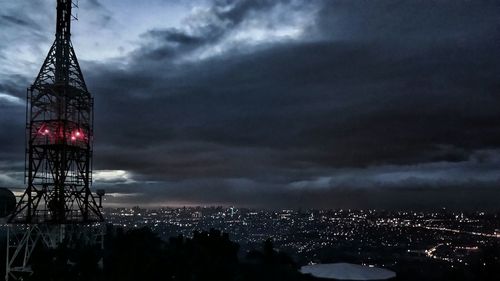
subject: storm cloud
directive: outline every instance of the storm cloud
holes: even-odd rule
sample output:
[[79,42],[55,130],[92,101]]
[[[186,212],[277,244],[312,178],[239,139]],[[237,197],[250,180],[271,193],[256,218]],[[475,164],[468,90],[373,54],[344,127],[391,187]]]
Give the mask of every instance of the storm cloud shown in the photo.
[[[494,1],[340,1],[261,0],[218,1],[200,1],[199,6],[189,8],[177,26],[150,26],[139,35],[131,51],[115,50],[110,58],[86,59],[75,44],[88,85],[95,97],[95,134],[94,165],[97,175],[95,185],[105,187],[112,194],[107,201],[112,205],[220,204],[263,207],[426,208],[446,206],[460,208],[497,208],[494,198],[499,198],[500,131],[499,56],[500,5]],[[2,67],[0,82],[1,151],[0,184],[21,184],[23,151],[24,107],[18,102],[42,61],[20,68],[20,73]],[[89,1],[88,12],[94,14],[96,28],[111,30],[120,24],[118,13],[127,9],[113,10],[113,2]],[[40,21],[11,14],[0,17],[6,38],[18,29],[30,35],[33,24]],[[42,32],[28,36],[18,43],[39,42]],[[5,54],[9,47],[0,42],[0,54]],[[78,34],[79,41],[93,34]],[[51,1],[41,1],[49,10]]]

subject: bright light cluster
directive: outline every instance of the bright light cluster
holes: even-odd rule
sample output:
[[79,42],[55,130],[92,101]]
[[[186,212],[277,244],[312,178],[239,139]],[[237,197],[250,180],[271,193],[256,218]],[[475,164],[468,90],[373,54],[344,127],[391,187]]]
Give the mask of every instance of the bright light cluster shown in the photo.
[[[39,135],[53,139],[57,139],[58,137],[63,138],[63,134],[60,129],[59,131],[61,132],[57,133],[58,129],[52,130],[45,124],[43,124],[38,130],[38,135]],[[86,139],[86,137],[84,133],[81,129],[74,129],[68,134],[65,135],[73,142],[84,140]]]

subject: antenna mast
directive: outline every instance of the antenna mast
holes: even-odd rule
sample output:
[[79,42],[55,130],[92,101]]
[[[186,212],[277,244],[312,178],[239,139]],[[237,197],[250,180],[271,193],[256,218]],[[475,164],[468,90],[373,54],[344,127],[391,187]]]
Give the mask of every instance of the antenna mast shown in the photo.
[[[79,3],[69,0],[57,0],[57,15],[55,39],[34,83],[27,89],[26,160],[25,171],[27,186],[14,211],[8,220],[10,225],[8,241],[6,281],[9,277],[16,281],[22,276],[31,272],[29,265],[31,254],[38,242],[43,242],[46,247],[55,247],[63,242],[68,242],[71,232],[78,228],[79,232],[92,229],[91,225],[96,225],[104,221],[100,206],[96,202],[94,194],[90,190],[92,179],[93,105],[93,99],[88,90],[71,42],[71,22],[77,18],[72,15],[72,8],[77,8]],[[22,234],[16,233],[15,229],[23,229]]]

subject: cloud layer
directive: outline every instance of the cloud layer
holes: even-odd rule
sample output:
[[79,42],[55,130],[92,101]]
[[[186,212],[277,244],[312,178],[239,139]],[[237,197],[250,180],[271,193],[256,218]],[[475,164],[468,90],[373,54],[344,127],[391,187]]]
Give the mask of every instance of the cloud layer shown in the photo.
[[[95,168],[97,172],[96,185],[104,186],[117,196],[108,198],[109,203],[154,205],[173,204],[228,204],[265,207],[356,207],[397,208],[407,206],[418,208],[449,206],[460,208],[495,207],[494,197],[500,195],[496,170],[500,161],[500,115],[498,38],[500,5],[492,1],[382,1],[216,0],[197,2],[181,9],[185,14],[171,26],[148,25],[138,37],[124,40],[119,20],[128,9],[146,9],[134,2],[113,10],[113,2],[89,1],[87,11],[93,15],[95,27],[115,31],[117,49],[106,49],[107,58],[93,59],[95,51],[84,48],[82,66],[87,82],[96,99]],[[27,63],[17,71],[1,67],[0,90],[1,126],[7,130],[0,133],[2,144],[0,156],[4,163],[22,163],[24,110],[18,103],[36,68]],[[11,37],[20,30],[29,34],[36,19],[18,20],[22,5],[11,8],[11,14],[1,16],[4,36]],[[0,184],[12,184],[3,178],[16,179],[11,173],[19,170],[0,167]],[[36,42],[50,30],[25,37],[20,43]],[[77,39],[92,37],[84,27]],[[9,46],[0,44],[0,55],[9,52]],[[168,10],[168,6],[157,3],[153,8]],[[16,58],[0,57],[15,65]]]

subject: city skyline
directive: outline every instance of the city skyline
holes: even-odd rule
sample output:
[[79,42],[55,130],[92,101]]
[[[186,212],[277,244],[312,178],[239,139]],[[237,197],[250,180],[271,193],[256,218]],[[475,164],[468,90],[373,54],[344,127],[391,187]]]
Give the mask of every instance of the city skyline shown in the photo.
[[[81,0],[75,16],[86,20],[73,22],[73,41],[90,91],[95,97],[94,187],[107,189],[109,206],[226,205],[272,208],[411,208],[498,209],[500,174],[500,144],[498,79],[500,70],[497,50],[500,6],[492,1],[303,1],[299,0],[261,1],[123,1]],[[55,22],[53,0],[0,1],[0,143],[0,185],[23,189],[25,106],[25,89],[33,82],[52,41]]]

